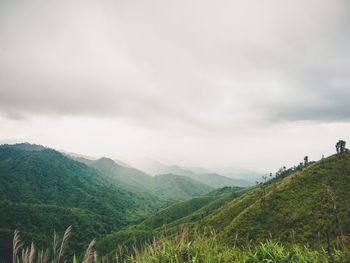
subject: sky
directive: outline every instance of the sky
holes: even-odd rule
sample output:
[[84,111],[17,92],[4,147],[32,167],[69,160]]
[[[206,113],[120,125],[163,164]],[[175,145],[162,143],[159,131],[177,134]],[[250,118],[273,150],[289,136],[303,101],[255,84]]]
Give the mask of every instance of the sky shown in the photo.
[[340,139],[350,141],[350,2],[346,0],[267,0],[221,1],[194,0],[106,1],[49,0],[35,1],[0,0],[0,143],[28,142],[73,152],[96,156],[106,156],[132,162],[147,156],[167,163],[215,169],[229,167],[274,173],[279,167],[297,165],[307,154],[312,161],[335,152],[335,143]]

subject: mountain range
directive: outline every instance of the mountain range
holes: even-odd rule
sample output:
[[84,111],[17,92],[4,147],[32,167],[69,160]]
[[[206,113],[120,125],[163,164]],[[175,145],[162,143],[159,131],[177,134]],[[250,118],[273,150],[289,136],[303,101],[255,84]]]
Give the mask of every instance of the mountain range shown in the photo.
[[[215,176],[207,177],[190,172],[191,176],[168,173],[152,176],[128,165],[124,166],[109,158],[90,159],[85,156],[72,156],[41,146],[28,144],[0,145],[0,259],[8,262],[11,257],[11,240],[15,229],[20,230],[22,242],[27,245],[34,239],[38,248],[50,246],[54,230],[61,234],[67,226],[72,225],[72,234],[65,258],[71,258],[74,253],[81,260],[84,250],[92,239],[97,239],[95,248],[100,256],[105,256],[105,260],[114,257],[122,246],[130,253],[140,248],[146,256],[154,253],[155,245],[148,245],[157,238],[169,240],[179,238],[178,234],[186,232],[191,241],[185,244],[188,248],[186,257],[191,259],[189,248],[194,244],[204,244],[208,234],[198,240],[200,233],[211,233],[214,237],[216,249],[239,248],[250,250],[252,245],[269,240],[281,242],[287,246],[298,245],[307,249],[319,249],[317,253],[324,258],[333,258],[333,262],[347,262],[346,250],[349,246],[350,224],[350,151],[345,151],[315,162],[305,162],[289,168],[285,168],[257,185],[248,187],[228,186],[217,188],[208,186],[215,183]],[[171,247],[169,253],[176,250],[176,247]],[[175,167],[174,171],[179,172],[181,168]],[[336,259],[336,255],[342,255],[340,260]]]

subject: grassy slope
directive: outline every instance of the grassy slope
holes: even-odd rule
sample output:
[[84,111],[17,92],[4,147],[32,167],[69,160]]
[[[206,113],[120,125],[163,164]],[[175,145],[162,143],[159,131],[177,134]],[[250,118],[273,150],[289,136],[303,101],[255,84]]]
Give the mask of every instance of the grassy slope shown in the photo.
[[245,189],[240,190],[240,188],[234,187],[225,187],[223,191],[217,190],[210,193],[211,195],[198,197],[184,201],[180,201],[173,204],[158,211],[154,214],[138,225],[130,227],[129,229],[115,232],[106,236],[97,242],[97,248],[100,254],[113,254],[117,249],[117,245],[126,246],[134,245],[135,239],[137,244],[141,244],[152,239],[153,235],[159,235],[163,230],[165,223],[169,233],[175,233],[179,228],[185,225],[192,225],[198,223],[198,220],[209,214],[214,210],[222,206],[226,203],[236,198],[240,195],[244,193]]
[[[309,244],[313,246],[326,246],[326,234],[328,230],[331,245],[336,245],[337,236],[341,241],[341,231],[346,236],[350,236],[350,153],[346,153],[341,160],[338,156],[332,156],[311,165],[284,178],[274,179],[264,184],[265,190],[260,186],[240,190],[241,195],[231,194],[224,194],[202,206],[170,222],[171,214],[185,208],[177,207],[179,204],[171,206],[150,217],[150,224],[153,228],[153,234],[161,233],[161,227],[158,227],[161,223],[167,221],[166,229],[170,232],[174,232],[185,226],[194,229],[198,227],[202,229],[213,228],[218,232],[218,241],[222,244],[231,245],[235,243],[243,245],[252,242],[263,241],[271,237],[286,243]],[[334,209],[334,204],[327,190],[326,185],[334,194],[339,224],[337,224]],[[153,223],[159,220],[158,224]],[[188,199],[187,203],[192,202]]]
[[[254,240],[263,240],[271,235],[286,242],[292,242],[291,232],[297,242],[304,243],[308,242],[311,244],[326,242],[326,233],[328,232],[331,240],[335,240],[342,230],[345,235],[350,235],[350,154],[347,152],[342,160],[337,156],[333,156],[313,164],[299,172],[295,173],[281,181],[276,188],[272,185],[268,186],[269,190],[265,197],[265,203],[260,199],[252,205],[241,211],[241,213],[225,226],[221,234],[222,240],[226,242],[232,243],[232,236],[238,234],[240,241],[247,239]],[[339,224],[336,223],[336,219],[333,207],[333,202],[327,192],[326,186],[329,186],[334,195],[337,209],[336,210]],[[219,217],[214,217],[209,221],[212,226],[220,225]],[[236,206],[231,203],[233,209]]]

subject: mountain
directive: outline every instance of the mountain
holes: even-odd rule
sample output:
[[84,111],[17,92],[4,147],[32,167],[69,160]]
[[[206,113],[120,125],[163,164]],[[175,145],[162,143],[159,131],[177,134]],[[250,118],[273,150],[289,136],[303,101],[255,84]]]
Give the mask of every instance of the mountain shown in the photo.
[[[232,234],[239,236],[237,242],[243,243],[243,236],[255,241],[262,241],[271,235],[285,242],[290,242],[308,243],[314,246],[318,244],[326,245],[328,237],[333,244],[344,237],[350,235],[350,153],[346,152],[341,156],[335,155],[312,164],[307,167],[295,172],[279,181],[277,178],[266,184],[264,188],[258,187],[251,194],[250,199],[256,197],[256,201],[243,210],[226,225],[217,224],[224,215],[232,214],[228,211],[236,210],[239,204],[234,202],[226,207],[226,211],[220,210],[205,223],[216,227],[220,226],[222,230],[220,234],[221,239],[232,244]],[[247,197],[240,201],[245,202],[250,198]]]
[[175,231],[186,225],[192,224],[228,202],[236,198],[244,193],[244,189],[231,187],[226,187],[222,189],[213,191],[208,194],[208,195],[197,197],[187,200],[174,203],[164,208],[160,209],[154,214],[146,219],[141,223],[124,230],[118,231],[107,235],[97,242],[96,247],[99,253],[103,255],[114,255],[118,248],[116,248],[114,244],[118,244],[126,246],[134,246],[136,241],[137,245],[142,245],[146,242],[152,240],[153,236],[162,232],[164,224],[171,229],[176,229]]
[[[65,154],[65,155],[74,159],[81,160],[82,162],[91,160],[95,160],[99,159],[98,157],[85,155],[72,152],[68,152],[64,150],[60,150],[61,153]],[[123,161],[115,159],[113,161],[119,165],[124,167],[131,168],[133,168],[132,167]]]
[[[313,162],[286,169],[270,180],[253,187],[242,189],[236,189],[224,188],[213,191],[212,196],[200,197],[173,204],[158,211],[143,222],[136,226],[126,229],[129,237],[134,236],[143,242],[151,240],[153,236],[161,236],[165,228],[169,237],[173,236],[185,226],[188,232],[197,231],[197,233],[206,229],[214,229],[217,234],[216,242],[223,246],[244,247],[271,239],[288,245],[297,244],[302,246],[306,244],[321,251],[328,247],[346,248],[349,244],[347,240],[350,234],[350,152],[346,152],[341,155],[334,155],[317,162]],[[115,232],[100,240],[99,246],[106,255],[114,250],[103,250],[100,245],[113,240],[118,240],[122,243],[129,244],[130,240],[121,238],[127,232]],[[193,236],[191,242],[195,242],[197,236]]]
[[69,225],[73,225],[72,250],[79,251],[93,239],[110,232],[138,222],[165,203],[155,196],[156,195],[133,192],[118,186],[114,181],[96,170],[80,162],[75,161],[56,151],[42,146],[26,144],[19,144],[15,145],[0,145],[0,152],[0,242],[0,255],[9,255],[8,247],[1,245],[11,243],[9,239],[15,229],[20,230],[24,241],[29,241],[35,237],[39,245],[49,245],[54,230],[61,232]]
[[262,176],[265,173],[253,171],[248,169],[244,169],[232,167],[224,167],[216,170],[216,172],[222,175],[227,177],[236,179],[240,179],[251,182],[253,184],[257,181],[261,181]]
[[188,177],[171,174],[166,174],[162,175],[158,175],[153,178],[154,182],[154,189],[156,194],[161,197],[176,200],[183,200],[187,199],[207,193],[214,188],[204,184],[203,184],[198,181],[192,179]]
[[141,171],[131,167],[126,167],[119,164],[115,161],[109,158],[103,157],[96,160],[91,160],[83,158],[77,158],[76,160],[84,163],[91,167],[97,169],[98,171],[114,180],[118,184],[123,185],[127,187],[132,187],[138,191],[142,191],[146,190],[149,191],[153,191],[153,178],[145,173]]
[[114,180],[117,184],[122,186],[127,189],[132,189],[141,192],[149,192],[157,196],[161,199],[171,201],[183,200],[207,193],[213,189],[213,187],[201,183],[200,181],[194,180],[188,177],[171,174],[158,175],[153,177],[137,169],[130,167],[125,167],[118,164],[113,160],[104,157],[97,160],[90,160],[82,158],[78,158],[77,160],[82,162],[98,170],[98,171]]
[[0,145],[0,220],[0,255],[4,255],[2,259],[9,258],[11,248],[9,246],[14,229],[18,229],[21,233],[23,241],[28,244],[34,238],[38,246],[46,247],[51,243],[54,229],[61,234],[70,224],[73,228],[71,241],[75,244],[70,247],[69,253],[82,250],[92,239],[100,237],[112,231],[120,230],[128,226],[139,222],[157,209],[169,202],[191,198],[211,191],[213,188],[187,177],[169,174],[152,177],[134,168],[122,166],[109,158],[87,159],[81,156],[69,157],[65,154],[42,146],[23,143],[24,144],[6,145]]
[[183,168],[179,166],[175,165],[166,165],[158,161],[156,161],[151,159],[147,159],[139,164],[141,170],[143,170],[150,174],[154,175],[161,174],[175,174],[189,177],[198,181],[204,184],[217,188],[228,186],[236,186],[245,187],[253,185],[255,183],[242,179],[232,178],[214,173],[209,173],[206,169],[200,168],[193,168],[194,171],[190,170],[192,168]]
[[247,187],[252,185],[252,183],[242,179],[237,179],[231,178],[217,174],[213,173],[200,174],[192,173],[191,175],[187,175],[190,177],[201,182],[214,187],[219,188],[227,186]]

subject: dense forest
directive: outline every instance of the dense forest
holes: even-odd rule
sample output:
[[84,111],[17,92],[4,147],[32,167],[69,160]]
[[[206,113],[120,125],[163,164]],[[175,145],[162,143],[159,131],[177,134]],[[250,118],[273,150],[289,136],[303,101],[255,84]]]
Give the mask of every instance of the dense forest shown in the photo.
[[[21,233],[23,240],[27,243],[34,239],[39,246],[48,246],[51,242],[54,231],[63,232],[68,226],[72,226],[71,245],[67,254],[72,255],[74,251],[80,251],[94,238],[98,238],[112,231],[116,231],[140,222],[146,217],[169,203],[202,194],[211,190],[212,188],[199,182],[186,178],[179,177],[176,181],[180,186],[186,184],[190,187],[178,193],[174,190],[175,184],[171,185],[159,184],[157,190],[167,192],[170,186],[173,193],[165,198],[163,194],[158,194],[146,187],[139,189],[146,184],[142,180],[137,187],[127,182],[121,182],[126,177],[135,182],[141,175],[147,179],[151,179],[152,187],[154,178],[133,169],[125,168],[124,177],[117,179],[114,176],[115,171],[110,172],[96,169],[85,164],[72,159],[57,151],[36,145],[24,144],[0,146],[0,215],[0,251],[1,259],[8,259],[11,251],[10,241],[12,237],[14,229],[18,229]],[[164,176],[174,182],[173,175]]]
[[[311,163],[306,156],[303,162],[291,168],[282,167],[275,175],[265,176],[254,186],[245,188],[228,186],[223,188],[213,189],[190,178],[176,175],[166,175],[151,177],[131,167],[121,167],[107,158],[95,161],[71,159],[54,150],[27,145],[23,146],[0,146],[1,207],[1,254],[7,262],[11,260],[13,234],[15,229],[20,231],[21,239],[27,247],[33,240],[38,248],[50,247],[54,230],[61,234],[72,224],[71,235],[63,258],[73,260],[116,262],[350,262],[350,227],[350,153],[342,146],[337,147],[337,154]],[[127,176],[127,169],[132,169],[133,178]],[[54,249],[50,248],[49,253],[53,254]]]

